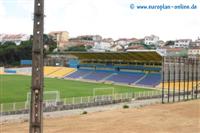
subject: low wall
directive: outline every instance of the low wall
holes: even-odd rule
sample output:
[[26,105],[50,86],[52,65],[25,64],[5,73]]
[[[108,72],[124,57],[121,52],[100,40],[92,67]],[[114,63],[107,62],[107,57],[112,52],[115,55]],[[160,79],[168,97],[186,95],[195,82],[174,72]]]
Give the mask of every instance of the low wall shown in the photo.
[[0,67],[0,74],[3,74],[4,72],[4,67]]

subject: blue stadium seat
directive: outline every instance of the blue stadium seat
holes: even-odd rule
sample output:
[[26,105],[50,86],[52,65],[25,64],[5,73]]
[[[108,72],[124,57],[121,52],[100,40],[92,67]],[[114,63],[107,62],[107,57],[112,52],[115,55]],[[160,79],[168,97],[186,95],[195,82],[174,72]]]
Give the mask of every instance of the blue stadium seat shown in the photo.
[[68,78],[72,78],[76,79],[80,78],[89,80],[100,81],[107,80],[105,81],[110,81],[118,83],[131,84],[135,83],[138,85],[147,86],[151,86],[151,87],[155,86],[159,84],[161,80],[161,73],[152,73],[146,74],[143,72],[119,72],[112,70],[90,70],[80,69],[75,72],[65,77]]
[[65,77],[66,78],[71,78],[75,79],[78,78],[82,78],[82,77],[92,71],[88,70],[77,70],[77,71]]
[[124,72],[121,72],[117,73],[118,74],[112,76],[108,79],[106,80],[111,81],[122,83],[125,83],[130,84],[135,82],[144,76],[145,74],[141,72],[132,73]]
[[161,79],[161,74],[159,73],[150,73],[148,74],[147,75],[147,76],[139,82],[137,84],[139,85],[152,86],[152,87],[158,85],[160,83]]
[[102,80],[110,75],[112,73],[108,72],[96,71],[93,72],[88,75],[84,77],[84,79],[93,80],[99,81]]

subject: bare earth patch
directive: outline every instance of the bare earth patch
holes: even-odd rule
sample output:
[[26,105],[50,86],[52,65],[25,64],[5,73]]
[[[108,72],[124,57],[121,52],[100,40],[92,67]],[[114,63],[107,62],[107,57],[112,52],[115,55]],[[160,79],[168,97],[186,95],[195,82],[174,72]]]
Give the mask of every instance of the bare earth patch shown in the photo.
[[[110,111],[91,113],[84,115],[69,116],[58,118],[48,118],[44,120],[44,133],[200,133],[200,100],[194,100],[196,101],[181,102],[183,103],[168,104],[160,105],[162,104],[147,106],[142,108],[136,109],[118,109]],[[0,130],[1,133],[28,133],[28,122],[21,122],[23,123],[2,124]]]

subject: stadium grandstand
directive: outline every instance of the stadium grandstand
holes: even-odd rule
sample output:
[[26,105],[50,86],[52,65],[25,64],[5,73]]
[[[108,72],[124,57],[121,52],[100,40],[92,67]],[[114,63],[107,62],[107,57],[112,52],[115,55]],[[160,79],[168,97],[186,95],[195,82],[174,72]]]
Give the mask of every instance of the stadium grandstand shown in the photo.
[[77,67],[77,71],[74,72],[64,77],[67,79],[78,79],[95,81],[106,82],[121,84],[144,86],[154,87],[160,84],[161,80],[162,61],[162,57],[157,52],[153,51],[149,51],[143,50],[145,51],[123,52],[119,52],[97,53],[93,53],[75,52],[67,53],[68,55],[72,55],[78,58],[77,62],[74,60],[69,61],[69,66]]
[[[173,89],[178,89],[183,90],[183,88],[189,88],[189,91],[200,83],[200,82],[192,82],[192,74],[185,72],[186,73],[185,77],[183,72],[186,63],[175,63],[175,67],[173,62],[166,60],[164,65],[162,65],[163,61],[163,57],[155,51],[151,50],[145,50],[141,51],[117,52],[74,52],[62,53],[62,58],[64,54],[66,56],[75,57],[64,61],[68,67],[58,66],[44,66],[44,76],[46,77],[59,78],[88,81],[95,82],[100,82],[112,84],[123,84],[127,85],[148,87],[155,88],[160,88],[164,87],[166,89],[170,88]],[[1,69],[0,73],[7,73],[25,75],[31,75],[31,67],[23,67],[19,68],[9,68]],[[165,81],[164,86],[162,83],[162,74],[163,76],[162,70],[163,66],[166,72],[164,77]],[[187,71],[192,71],[192,64],[189,65],[190,69]],[[193,76],[195,80],[196,78],[195,72]],[[168,83],[168,77],[171,83]],[[178,73],[180,69],[180,76]],[[169,76],[167,71],[171,74]],[[198,75],[199,80],[200,75]],[[176,74],[173,73],[176,71]],[[195,70],[195,64],[194,67]]]
[[[46,72],[45,76],[50,77],[54,77],[61,78],[75,71],[75,69],[74,68],[60,67],[50,67],[46,66],[45,68],[44,66],[44,71]],[[54,70],[53,72],[51,71]]]
[[[70,56],[76,58],[68,59],[67,64],[68,67],[54,66],[44,66],[44,76],[49,77],[53,77],[69,79],[74,79],[85,80],[89,81],[102,82],[116,84],[121,84],[137,86],[155,87],[159,85],[161,82],[162,60],[162,56],[156,52],[152,50],[142,50],[144,51],[124,52],[104,52],[106,53],[98,52],[74,52],[62,53],[62,55]],[[31,67],[23,67],[21,68],[7,68],[3,71],[6,73],[16,74],[31,75]]]
[[[49,66],[45,66],[44,69],[44,76],[47,77],[58,78],[62,78],[75,71],[76,70],[75,68],[61,67]],[[32,69],[31,67],[24,67],[20,68],[7,68],[4,70],[0,71],[0,73],[11,74],[26,75],[31,75]]]

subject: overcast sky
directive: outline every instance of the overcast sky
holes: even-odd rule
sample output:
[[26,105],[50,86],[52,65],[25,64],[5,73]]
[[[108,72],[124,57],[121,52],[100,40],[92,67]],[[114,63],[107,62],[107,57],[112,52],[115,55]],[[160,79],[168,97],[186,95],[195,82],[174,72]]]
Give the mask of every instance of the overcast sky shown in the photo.
[[[62,30],[70,32],[70,37],[74,37],[78,35],[89,34],[98,34],[104,37],[111,37],[115,39],[120,38],[129,38],[131,37],[142,38],[147,35],[154,34],[159,36],[163,40],[187,38],[196,39],[200,34],[200,0],[45,0],[45,33],[52,31],[58,31]],[[33,4],[34,0],[0,0],[0,33],[23,33],[32,34],[33,24]],[[144,5],[153,4],[157,5],[162,4],[168,4],[172,5],[176,4],[186,4],[190,5],[195,4],[198,6],[196,10],[166,10],[162,11],[156,10],[130,10],[130,4],[133,3],[136,5],[140,4]]]

